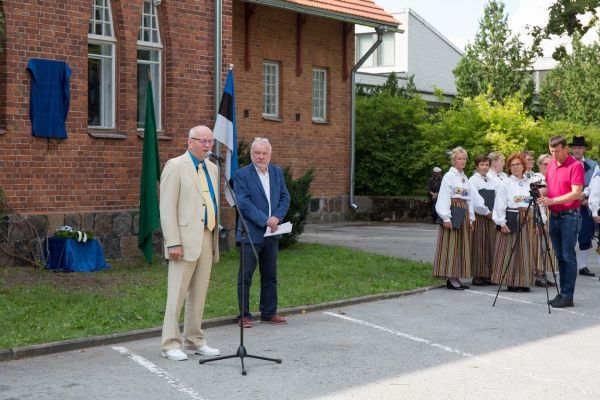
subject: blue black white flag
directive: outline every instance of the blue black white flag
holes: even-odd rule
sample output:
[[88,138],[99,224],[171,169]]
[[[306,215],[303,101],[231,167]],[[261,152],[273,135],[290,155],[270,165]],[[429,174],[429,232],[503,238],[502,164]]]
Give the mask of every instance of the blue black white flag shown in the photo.
[[[232,69],[230,68],[228,73],[224,90],[220,104],[219,111],[215,123],[213,131],[215,139],[226,146],[226,154],[225,177],[230,183],[238,166],[237,159],[236,117],[235,108],[234,83]],[[225,196],[230,206],[234,206],[233,198],[227,189],[225,192]]]

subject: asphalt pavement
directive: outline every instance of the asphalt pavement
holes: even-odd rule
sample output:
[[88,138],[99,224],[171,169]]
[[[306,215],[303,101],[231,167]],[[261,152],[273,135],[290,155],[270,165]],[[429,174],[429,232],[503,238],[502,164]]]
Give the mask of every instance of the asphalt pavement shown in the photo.
[[[597,368],[600,351],[600,308],[598,304],[600,285],[598,278],[578,277],[574,308],[548,311],[546,289],[533,288],[530,294],[501,292],[496,304],[492,306],[497,286],[473,287],[465,292],[435,289],[386,300],[333,307],[329,309],[291,315],[287,326],[259,324],[245,331],[245,348],[250,354],[283,359],[281,364],[245,358],[247,376],[242,376],[240,358],[199,365],[200,356],[190,355],[189,361],[175,362],[161,358],[158,337],[0,363],[0,399],[375,399],[600,399]],[[435,226],[422,224],[345,224],[341,225],[308,225],[303,241],[345,245],[430,262],[436,233]],[[223,354],[235,354],[239,346],[239,329],[232,324],[206,329],[209,345],[222,349]],[[590,267],[596,273],[600,272],[596,263]]]

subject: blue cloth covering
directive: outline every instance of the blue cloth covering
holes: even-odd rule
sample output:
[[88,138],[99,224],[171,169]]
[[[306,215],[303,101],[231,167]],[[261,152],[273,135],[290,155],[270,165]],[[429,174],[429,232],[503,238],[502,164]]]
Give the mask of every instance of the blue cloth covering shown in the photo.
[[27,68],[32,73],[30,99],[30,118],[32,125],[32,135],[38,137],[59,138],[63,139],[67,138],[67,134],[65,124],[69,109],[70,101],[70,86],[69,82],[71,74],[71,69],[65,62],[59,61],[31,58],[28,63]]
[[66,239],[52,237],[48,239],[48,252],[46,268],[62,272],[93,272],[102,270],[111,267],[106,262],[99,242],[95,239],[89,240],[85,243],[78,242],[73,239]]

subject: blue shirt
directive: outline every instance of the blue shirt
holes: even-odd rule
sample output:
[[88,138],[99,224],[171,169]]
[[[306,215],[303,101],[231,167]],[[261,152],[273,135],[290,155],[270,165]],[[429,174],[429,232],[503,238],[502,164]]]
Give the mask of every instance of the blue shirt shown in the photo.
[[[201,161],[196,158],[192,153],[187,151],[191,158],[197,171],[198,171],[199,165],[201,164],[206,177],[209,189],[215,212],[215,219],[216,215],[217,207],[216,198],[210,176],[207,170],[206,164],[205,164],[204,160]],[[207,209],[205,209],[204,222],[205,220],[205,227],[207,224]]]

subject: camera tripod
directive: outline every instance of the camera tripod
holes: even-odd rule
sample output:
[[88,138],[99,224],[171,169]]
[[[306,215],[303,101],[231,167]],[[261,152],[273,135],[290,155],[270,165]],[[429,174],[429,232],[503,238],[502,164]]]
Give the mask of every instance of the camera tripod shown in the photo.
[[[539,251],[537,255],[536,266],[539,265],[539,258],[541,258],[542,271],[544,277],[544,281],[547,282],[546,276],[547,270],[547,262],[549,262],[555,283],[557,281],[555,269],[553,261],[553,256],[550,251],[548,234],[543,221],[540,207],[537,203],[537,200],[540,196],[538,189],[532,187],[530,191],[531,197],[528,202],[528,206],[524,214],[522,219],[519,220],[515,240],[511,248],[509,258],[503,270],[496,295],[492,306],[495,306],[497,300],[504,281],[507,275],[509,267],[514,255],[516,247],[520,240],[523,233],[523,228],[527,223],[530,210],[532,210],[533,216],[533,228],[535,229],[538,247]],[[545,284],[548,309],[548,313],[551,313],[550,300],[549,295],[548,284]],[[559,293],[557,284],[557,295]]]

